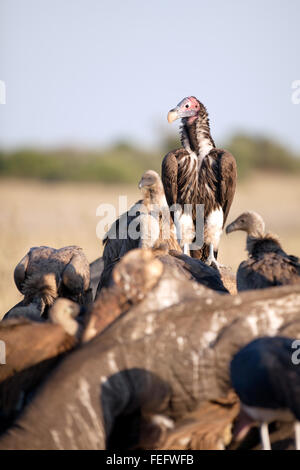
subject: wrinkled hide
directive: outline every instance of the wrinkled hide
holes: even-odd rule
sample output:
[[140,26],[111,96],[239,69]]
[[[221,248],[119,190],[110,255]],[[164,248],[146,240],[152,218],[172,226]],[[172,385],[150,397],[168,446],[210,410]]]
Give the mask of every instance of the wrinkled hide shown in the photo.
[[230,390],[229,369],[230,360],[235,352],[258,335],[282,335],[300,337],[300,286],[286,287],[243,293],[236,296],[222,296],[202,287],[207,296],[185,301],[159,311],[140,311],[140,303],[90,342],[68,355],[60,364],[18,421],[18,427],[10,429],[0,440],[0,449],[106,449],[115,431],[115,425],[122,420],[130,427],[130,417],[150,413],[164,415],[176,422],[205,402],[219,399],[226,396]]

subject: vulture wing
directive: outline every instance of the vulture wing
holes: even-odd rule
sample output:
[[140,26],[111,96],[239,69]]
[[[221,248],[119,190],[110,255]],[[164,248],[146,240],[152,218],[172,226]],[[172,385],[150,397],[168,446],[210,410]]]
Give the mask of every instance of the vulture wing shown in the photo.
[[220,200],[223,211],[223,228],[226,222],[230,208],[232,204],[236,188],[237,174],[237,167],[235,159],[232,154],[225,150],[222,150],[222,153],[220,157],[220,174],[221,178],[220,183]]
[[32,391],[50,371],[62,356],[62,354],[73,348],[77,342],[76,338],[67,334],[61,325],[45,322],[40,322],[32,321],[27,318],[15,318],[0,322],[0,336],[6,345],[6,364],[0,365],[0,434],[6,426],[11,424],[11,421],[24,405],[28,392]]
[[171,256],[160,258],[165,264],[171,265],[173,269],[179,269],[188,279],[193,280],[207,287],[216,291],[224,293],[228,293],[228,291],[224,285],[221,278],[219,271],[212,267],[207,265],[199,259],[194,259],[189,256],[179,253],[175,251],[170,252]]
[[177,195],[178,187],[177,183],[178,171],[178,163],[177,159],[178,155],[183,149],[179,149],[174,151],[169,152],[164,158],[162,164],[162,180],[164,188],[166,198],[169,208],[172,204],[176,204],[177,200]]
[[[103,238],[104,251],[103,252],[103,260],[104,266],[97,289],[96,295],[97,297],[102,287],[106,287],[109,285],[111,278],[111,273],[115,265],[124,254],[133,249],[138,248],[139,244],[139,239],[130,238],[128,231],[129,224],[139,217],[140,213],[138,209],[140,205],[144,202],[140,199],[130,210],[120,216],[112,225]],[[137,226],[135,230],[139,230]]]
[[289,257],[282,256],[275,253],[265,253],[258,259],[250,259],[241,263],[238,269],[237,276],[237,281],[238,291],[267,288],[268,287],[300,283],[300,265],[291,260]]
[[[138,206],[144,202],[140,199],[130,210],[120,216],[112,225],[108,231],[105,235],[103,239],[104,250],[103,255],[104,266],[109,263],[122,256],[131,249],[138,247],[139,240],[134,240],[128,236],[128,228],[130,224],[134,219],[140,215],[138,210]],[[129,212],[132,214],[131,216]]]

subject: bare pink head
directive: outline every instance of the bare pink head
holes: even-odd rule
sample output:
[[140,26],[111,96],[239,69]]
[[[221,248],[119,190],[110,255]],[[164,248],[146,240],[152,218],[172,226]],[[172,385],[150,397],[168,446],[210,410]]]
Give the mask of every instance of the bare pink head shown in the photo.
[[168,116],[168,122],[170,123],[178,119],[187,119],[188,124],[190,124],[196,120],[199,113],[204,106],[199,101],[196,97],[192,96],[185,98],[179,102],[177,106],[169,111]]

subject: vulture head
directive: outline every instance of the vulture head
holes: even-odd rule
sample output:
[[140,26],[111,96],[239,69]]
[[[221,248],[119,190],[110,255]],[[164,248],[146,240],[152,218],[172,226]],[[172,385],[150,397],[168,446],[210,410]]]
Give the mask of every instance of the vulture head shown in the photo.
[[167,202],[165,196],[163,185],[160,177],[157,172],[151,170],[147,170],[143,175],[140,181],[138,186],[141,191],[143,195],[143,200],[144,204],[150,203],[151,204],[156,205],[160,208],[167,207]]
[[54,303],[51,308],[49,312],[49,317],[52,323],[59,324],[63,327],[66,332],[71,336],[76,336],[80,331],[80,325],[75,319],[80,313],[80,306],[76,303],[68,299],[64,298],[58,298]]
[[158,174],[158,173],[153,170],[147,170],[142,176],[141,180],[139,182],[139,186],[138,184],[139,189],[143,190],[156,189],[161,189],[163,192],[163,188],[161,180]]
[[253,211],[248,211],[243,213],[236,219],[230,224],[226,228],[226,233],[228,234],[234,231],[240,230],[244,231],[251,237],[256,238],[263,237],[265,232],[265,225],[263,220],[261,216],[257,213]]
[[191,96],[185,98],[179,102],[177,106],[169,111],[167,118],[169,123],[170,123],[178,119],[184,119],[188,124],[192,124],[197,118],[199,116],[204,118],[207,117],[207,112],[205,107],[195,96]]

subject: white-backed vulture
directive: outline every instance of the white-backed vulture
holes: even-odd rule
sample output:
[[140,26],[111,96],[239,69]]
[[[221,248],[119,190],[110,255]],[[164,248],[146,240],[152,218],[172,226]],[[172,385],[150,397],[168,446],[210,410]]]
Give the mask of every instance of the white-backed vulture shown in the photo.
[[[216,260],[220,238],[234,197],[237,177],[236,162],[234,158],[227,150],[217,149],[211,135],[208,114],[205,107],[196,97],[191,96],[184,99],[173,109],[168,114],[168,121],[172,122],[177,119],[181,119],[182,124],[181,131],[181,148],[171,151],[164,157],[162,164],[162,179],[167,201],[170,208],[176,204],[184,211],[184,206],[188,204],[192,205],[192,215],[187,214],[185,218],[180,217],[180,227],[176,227],[181,232],[186,223],[189,227],[192,221],[195,226],[197,215],[196,207],[200,204],[204,204],[204,243],[200,249],[191,249],[191,256],[202,260],[210,264],[218,265]],[[196,232],[201,234],[198,220]]]
[[241,412],[238,419],[239,423],[237,436],[245,433],[250,426],[259,422],[260,427],[262,450],[271,450],[269,431],[269,424],[277,421],[294,423],[296,450],[300,450],[300,372],[298,358],[299,341],[294,339],[280,336],[270,337],[258,337],[245,346],[233,356],[230,366],[231,383],[241,402]]
[[18,264],[14,271],[14,277],[15,283],[18,289],[24,296],[23,301],[10,310],[3,318],[14,316],[26,316],[37,319],[40,317],[47,318],[49,308],[54,302],[57,297],[64,297],[77,302],[82,305],[86,305],[92,302],[92,292],[90,288],[90,271],[88,262],[81,248],[77,246],[70,246],[59,249],[42,246],[40,247],[33,247],[29,251]]
[[94,300],[96,295],[97,289],[101,275],[103,271],[104,266],[104,262],[102,257],[95,259],[91,264],[90,262],[90,286],[92,290],[93,300]]
[[227,234],[239,230],[245,231],[247,235],[246,247],[249,255],[248,259],[242,262],[239,266],[237,273],[237,286],[239,291],[254,289],[258,289],[289,284],[296,284],[300,282],[300,263],[297,257],[285,254],[277,237],[269,233],[265,234],[265,225],[261,216],[254,211],[249,211],[240,215],[237,219],[227,226],[226,231]]
[[143,206],[144,206],[140,212],[139,220],[141,237],[139,243],[139,248],[151,248],[163,242],[167,245],[168,249],[176,250],[180,252],[181,250],[180,246],[177,241],[175,227],[172,218],[170,217],[170,213],[166,199],[161,179],[157,173],[152,170],[148,170],[143,175],[139,183],[139,187],[143,195]]
[[107,286],[113,267],[125,253],[136,248],[149,248],[163,241],[167,244],[168,248],[173,250],[182,251],[176,239],[175,228],[167,204],[161,180],[158,174],[152,170],[148,170],[143,175],[139,183],[139,187],[142,191],[143,199],[139,200],[129,211],[123,214],[115,221],[106,234],[103,239],[104,249],[103,254],[104,268],[102,273],[97,291],[99,293],[102,287]]

